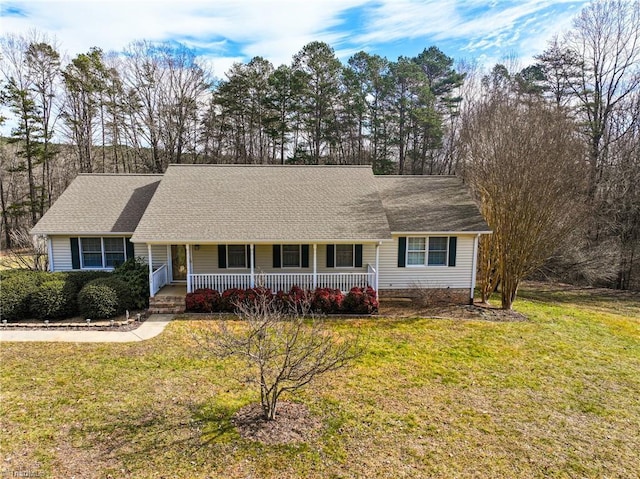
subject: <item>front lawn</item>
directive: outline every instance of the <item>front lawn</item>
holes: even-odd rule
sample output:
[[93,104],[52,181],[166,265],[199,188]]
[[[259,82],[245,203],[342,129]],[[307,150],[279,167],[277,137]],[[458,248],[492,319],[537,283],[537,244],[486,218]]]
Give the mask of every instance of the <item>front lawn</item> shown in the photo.
[[333,320],[332,327],[344,334],[358,332],[366,339],[366,352],[352,367],[322,379],[300,394],[286,399],[305,403],[324,425],[319,437],[309,444],[268,446],[241,439],[230,425],[230,417],[241,407],[259,398],[246,385],[236,362],[207,359],[193,341],[192,332],[211,325],[206,321],[185,319],[172,322],[162,336],[136,344],[0,343],[0,430],[1,472],[30,472],[40,477],[113,478],[307,477],[311,478],[404,477],[637,477],[640,466],[640,306],[638,296],[537,288],[524,291],[515,308],[529,317],[528,321],[513,322],[413,319]]

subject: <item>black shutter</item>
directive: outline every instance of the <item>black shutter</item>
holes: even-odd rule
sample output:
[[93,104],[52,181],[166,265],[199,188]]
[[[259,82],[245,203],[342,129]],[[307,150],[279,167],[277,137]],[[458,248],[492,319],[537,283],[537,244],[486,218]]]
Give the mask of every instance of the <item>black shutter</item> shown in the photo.
[[223,269],[227,268],[226,253],[226,245],[218,245],[218,268]]
[[277,244],[273,244],[272,250],[273,268],[281,268],[281,245]]
[[301,256],[302,254],[301,261],[301,267],[304,268],[308,268],[309,266],[309,245],[304,243],[301,247]]
[[355,247],[355,268],[359,268],[363,266],[363,245],[361,244],[356,244]]
[[129,237],[127,237],[126,239],[125,237],[126,254],[126,258],[127,260],[133,258],[134,258],[135,254],[134,246]]
[[335,245],[329,243],[326,247],[326,264],[327,268],[331,268],[335,267]]
[[407,238],[405,237],[399,237],[398,240],[398,267],[406,267],[406,242]]
[[449,245],[448,266],[451,267],[455,267],[456,263],[457,237],[453,236],[449,238]]
[[[245,255],[246,261],[246,267],[249,268],[250,268],[251,264],[251,248],[250,244],[247,244],[246,247],[246,257]],[[254,267],[255,265],[255,255],[254,257]],[[255,251],[255,245],[254,247],[254,253]]]
[[70,240],[71,255],[72,263],[72,269],[80,269],[80,254],[79,239],[76,237],[71,237]]

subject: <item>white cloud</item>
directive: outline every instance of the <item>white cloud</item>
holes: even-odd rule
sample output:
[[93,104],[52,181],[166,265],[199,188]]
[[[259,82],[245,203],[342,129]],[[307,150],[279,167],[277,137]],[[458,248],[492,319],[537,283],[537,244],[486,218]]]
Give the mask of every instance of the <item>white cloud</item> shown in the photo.
[[217,0],[147,1],[143,0],[81,1],[24,0],[11,2],[11,6],[23,10],[26,16],[6,16],[2,20],[4,32],[23,33],[34,28],[55,34],[64,48],[73,57],[95,45],[105,50],[121,50],[132,41],[142,39],[153,41],[176,39],[201,51],[206,50],[208,56],[220,63],[229,63],[224,58],[260,55],[277,64],[290,62],[292,55],[310,41],[319,40],[330,43],[339,41],[347,34],[327,33],[330,28],[340,26],[340,16],[345,10],[363,4],[366,0],[341,0],[309,1],[279,0],[272,1],[250,0]]
[[[572,19],[570,14],[549,16],[549,9],[577,12],[587,0],[528,0],[496,1],[490,4],[483,0],[263,0],[66,0],[3,0],[6,14],[2,19],[2,32],[24,33],[34,28],[55,36],[63,49],[72,57],[96,45],[106,51],[120,51],[133,41],[143,39],[153,41],[178,40],[195,49],[214,64],[216,75],[221,76],[234,61],[245,61],[259,54],[275,64],[290,63],[292,56],[311,40],[325,41],[336,49],[337,55],[344,59],[352,53],[364,48],[381,50],[392,42],[400,51],[405,42],[422,39],[431,44],[445,43],[456,46],[458,54],[494,56],[513,52],[528,58],[544,49],[547,41],[558,29],[567,27]],[[360,8],[359,24],[348,23],[345,17],[354,8]],[[16,8],[24,12],[24,16],[11,14]],[[410,54],[406,50],[397,54]]]

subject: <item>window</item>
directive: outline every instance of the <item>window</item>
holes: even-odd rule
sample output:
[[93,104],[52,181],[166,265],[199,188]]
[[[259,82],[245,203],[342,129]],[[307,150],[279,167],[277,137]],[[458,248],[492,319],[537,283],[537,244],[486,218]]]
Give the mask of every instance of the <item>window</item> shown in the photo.
[[101,238],[81,238],[81,245],[82,267],[87,268],[103,268],[102,245]]
[[246,253],[246,245],[228,245],[227,248],[227,268],[247,268]]
[[407,237],[407,255],[406,262],[407,266],[447,266],[449,237]]
[[354,267],[354,244],[337,244],[335,247],[335,267]]
[[301,249],[300,245],[282,245],[282,267],[301,267]]
[[425,265],[426,251],[426,237],[409,237],[407,243],[407,265],[411,266],[420,265]]
[[125,262],[125,251],[124,242],[122,238],[103,238],[104,245],[105,259],[105,263],[106,267],[115,267]]
[[428,265],[433,266],[447,266],[447,253],[448,237],[429,237]]
[[84,237],[80,239],[81,267],[89,269],[92,268],[113,268],[123,263],[126,259],[125,239],[121,237]]

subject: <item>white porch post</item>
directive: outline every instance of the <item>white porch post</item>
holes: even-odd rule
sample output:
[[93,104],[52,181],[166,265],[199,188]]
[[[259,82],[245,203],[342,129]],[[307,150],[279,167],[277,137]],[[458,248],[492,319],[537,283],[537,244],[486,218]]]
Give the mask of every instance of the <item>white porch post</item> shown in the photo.
[[51,273],[55,270],[54,265],[53,248],[52,241],[50,237],[47,237],[48,258],[48,268]]
[[151,244],[147,244],[148,248],[148,257],[149,275],[150,297],[154,297],[155,295],[153,284],[153,272],[152,253],[152,249]]
[[479,238],[480,236],[478,233],[474,239],[473,249],[472,266],[472,272],[470,290],[470,304],[473,305],[474,297],[474,290],[476,281],[477,267],[477,259]]
[[317,244],[314,243],[313,246],[313,289],[315,290],[317,287]]
[[254,260],[254,245],[252,242],[250,245],[250,287],[253,288],[255,287],[255,280],[254,271],[255,267]]
[[186,251],[187,281],[187,293],[191,293],[191,276],[192,272],[191,261],[191,245],[187,243],[186,247]]
[[379,292],[379,251],[380,243],[379,241],[376,245],[376,250],[375,271],[375,280],[374,280],[376,295],[376,299],[378,298]]

